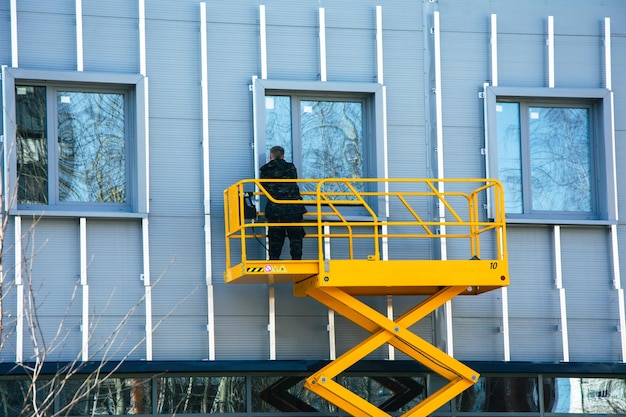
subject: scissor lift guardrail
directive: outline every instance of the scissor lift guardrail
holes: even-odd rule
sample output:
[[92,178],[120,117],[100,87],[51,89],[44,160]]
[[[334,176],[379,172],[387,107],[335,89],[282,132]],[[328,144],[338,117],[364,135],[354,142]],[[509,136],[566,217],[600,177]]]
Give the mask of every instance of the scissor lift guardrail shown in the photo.
[[[294,283],[294,296],[310,296],[370,332],[370,336],[306,379],[306,387],[352,415],[385,416],[390,415],[338,384],[334,378],[385,343],[390,344],[446,379],[450,382],[402,415],[405,416],[426,416],[475,383],[480,375],[410,331],[409,327],[457,295],[475,295],[509,285],[503,187],[496,179],[350,179],[334,178],[314,180],[241,180],[224,191],[226,246],[226,268],[224,276],[225,283]],[[267,199],[284,204],[305,205],[308,211],[301,223],[307,230],[306,240],[316,242],[315,259],[285,260],[249,259],[247,254],[254,241],[266,239],[266,228],[271,225],[261,217],[251,221],[245,219],[244,210],[246,192],[257,202]],[[397,241],[410,246],[417,239],[439,239],[443,248],[451,242],[460,242],[463,250],[459,259],[418,259],[418,252],[400,259],[394,252],[382,257],[383,248]],[[398,295],[426,295],[426,299],[394,321],[357,299],[361,295],[379,296]],[[264,187],[267,182],[297,182],[302,190],[303,200],[273,200]],[[337,255],[332,242],[339,242],[344,253]],[[392,207],[391,216],[380,215],[388,211]],[[271,223],[288,226],[293,223]]]

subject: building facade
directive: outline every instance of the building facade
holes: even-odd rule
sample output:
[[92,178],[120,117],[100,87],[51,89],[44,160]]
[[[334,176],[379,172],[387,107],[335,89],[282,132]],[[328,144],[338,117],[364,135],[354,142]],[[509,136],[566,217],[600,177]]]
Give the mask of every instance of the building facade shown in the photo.
[[[292,284],[225,284],[226,248],[223,190],[243,179],[256,178],[271,146],[282,145],[302,178],[496,178],[505,189],[510,286],[473,297],[458,297],[414,325],[415,334],[481,373],[478,383],[434,413],[444,416],[510,412],[528,416],[626,414],[626,317],[621,272],[626,270],[625,189],[626,91],[626,5],[622,0],[467,1],[453,0],[304,1],[94,0],[63,1],[11,0],[0,5],[3,112],[3,218],[0,344],[0,416],[125,414],[346,415],[343,411],[303,389],[303,378],[363,340],[367,333],[308,297],[294,297]],[[401,353],[383,346],[349,370],[341,382],[392,415],[400,415],[442,386],[439,378]],[[425,240],[390,248],[387,256],[440,260],[463,256],[456,246]],[[420,301],[418,296],[365,300],[376,310],[394,316]],[[425,208],[432,219],[440,216],[436,205]],[[490,203],[484,200],[483,218],[490,219]],[[305,240],[305,258],[316,255]],[[263,256],[263,242],[252,250]]]

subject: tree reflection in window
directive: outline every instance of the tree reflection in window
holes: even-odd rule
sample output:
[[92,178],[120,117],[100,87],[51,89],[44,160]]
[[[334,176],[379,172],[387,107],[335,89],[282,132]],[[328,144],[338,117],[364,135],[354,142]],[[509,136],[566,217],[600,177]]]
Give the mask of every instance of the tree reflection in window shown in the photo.
[[125,139],[124,98],[122,94],[59,91],[57,95],[58,117],[59,183],[59,201],[78,202],[89,202],[124,203],[126,198]]
[[593,211],[592,169],[592,146],[590,132],[590,110],[586,107],[565,107],[531,106],[526,103],[508,102],[498,102],[496,108],[498,144],[498,174],[505,188],[507,214],[516,213],[551,211],[589,213]]
[[[285,147],[285,158],[294,162],[298,168],[299,176],[303,178],[323,179],[328,178],[361,178],[366,176],[364,156],[363,102],[358,100],[346,101],[317,100],[296,98],[300,110],[299,119],[292,119],[292,102],[290,96],[266,96],[266,151],[276,144]],[[341,189],[339,184],[332,183],[327,185],[326,192],[347,192],[347,189]],[[303,184],[304,191],[314,191],[311,184]],[[294,160],[294,149],[299,150],[300,157]],[[358,191],[364,191],[364,185],[356,183]],[[293,132],[293,126],[299,126],[299,131]]]

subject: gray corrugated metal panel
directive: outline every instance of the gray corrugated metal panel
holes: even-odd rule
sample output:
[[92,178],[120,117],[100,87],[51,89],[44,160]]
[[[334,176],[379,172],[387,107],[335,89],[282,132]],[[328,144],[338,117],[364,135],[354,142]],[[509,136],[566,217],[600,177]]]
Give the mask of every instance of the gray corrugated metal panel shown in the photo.
[[526,227],[509,227],[507,231],[507,240],[509,260],[510,286],[508,291],[509,301],[509,317],[546,317],[555,318],[560,317],[559,295],[555,285],[555,274],[553,240],[552,229],[548,227],[538,226],[530,226]]
[[286,80],[318,80],[320,72],[319,59],[318,27],[268,26],[267,31],[267,64],[268,78]]
[[206,317],[207,313],[207,290],[204,281],[204,276],[197,276],[197,279],[191,280],[189,276],[178,276],[167,273],[161,278],[154,277],[158,280],[152,288],[152,306],[154,314],[179,316],[180,315],[197,315]]
[[215,313],[219,315],[230,316],[252,316],[268,317],[269,313],[269,300],[268,289],[266,285],[241,285],[231,284],[229,285],[221,284],[215,286],[214,290],[215,308]]
[[323,316],[327,322],[328,309],[320,303],[309,297],[294,297],[293,292],[294,288],[293,284],[281,284],[279,285],[274,285],[275,297],[275,310],[277,315],[298,317],[303,316]]
[[454,357],[460,360],[493,360],[496,358],[504,358],[503,353],[503,342],[502,335],[499,330],[501,323],[499,319],[495,318],[490,319],[486,318],[454,317],[453,321],[454,347]]
[[561,228],[561,234],[563,286],[566,290],[567,304],[567,313],[569,318],[593,318],[600,319],[617,318],[618,306],[609,302],[614,293],[611,265],[609,242],[609,236],[605,227],[597,228]]
[[475,296],[461,296],[457,297],[452,300],[452,313],[455,318],[467,317],[482,318],[495,318],[501,321],[502,311],[501,290],[494,290],[492,291]]
[[546,34],[526,34],[523,36],[503,33],[498,35],[498,77],[500,86],[513,86],[548,87],[547,72],[547,60],[546,56],[547,52],[545,44]]
[[[428,343],[433,344],[434,337],[433,324],[433,314],[428,315],[409,328],[410,331],[417,335],[422,339]],[[406,354],[398,349],[394,349],[395,360],[415,360]],[[383,345],[386,350],[388,345]],[[395,314],[396,318],[399,314]],[[394,297],[395,300],[399,297]]]
[[[125,314],[139,303],[143,294],[143,284],[140,280],[140,275],[143,271],[142,255],[143,257],[141,222],[137,220],[104,220],[88,219],[86,223],[87,245],[87,282],[90,288],[90,307],[105,314]],[[78,254],[75,254],[76,262],[78,262]]]
[[[3,16],[0,20],[0,32],[8,34],[11,32],[10,24],[10,20],[9,3],[4,3],[0,8],[0,16]],[[0,43],[0,62],[4,65],[11,65],[12,53],[11,42],[7,40],[7,41]]]
[[202,150],[200,134],[194,126],[183,127],[184,123],[178,123],[171,120],[160,119],[153,121],[153,127],[169,138],[170,142],[166,147],[161,144],[152,144],[150,152],[151,162],[150,181],[151,213],[160,215],[175,214],[179,216],[200,216],[203,212],[203,185]]
[[258,360],[269,359],[269,345],[268,320],[267,316],[225,316],[219,315],[215,319],[216,359],[221,360],[235,359],[240,360]]
[[[600,37],[600,28],[598,22],[594,20],[594,22],[597,27],[593,37],[589,36],[574,36],[570,35],[562,36],[555,35],[555,87],[572,87],[576,88],[587,87],[593,88],[598,87],[604,87],[604,53],[602,47],[604,37]],[[577,21],[583,21],[587,19],[577,19]]]
[[[45,355],[45,360],[50,361],[69,361],[79,359],[81,352],[81,341],[82,335],[80,326],[81,320],[80,316],[70,315],[47,315],[43,314],[36,318],[37,322],[34,330],[38,342],[39,356],[39,360],[43,360]],[[24,362],[35,361],[37,354],[35,350],[30,327],[28,323],[28,319],[25,318],[24,323],[23,358]],[[45,346],[45,353],[42,351]],[[15,340],[13,335],[12,342]]]
[[372,16],[372,22],[371,29],[367,30],[366,29],[356,30],[348,28],[326,28],[326,42],[327,76],[328,80],[337,81],[362,82],[376,82],[376,41],[375,18]]
[[580,318],[573,318],[568,321],[568,327],[570,355],[570,361],[618,362],[622,361],[621,346],[621,337],[618,331],[619,325],[617,320],[603,320]]
[[[536,361],[556,362],[563,360],[562,334],[559,330],[560,320],[547,318],[535,318],[531,319],[523,318],[517,319],[512,317],[509,322],[510,334],[510,338],[511,360],[518,361]],[[503,339],[500,333],[498,338]],[[570,338],[570,342],[576,340]]]
[[389,243],[389,259],[432,259],[432,244],[431,239],[395,239]]
[[22,277],[26,291],[31,283],[39,314],[57,314],[65,312],[80,311],[80,293],[75,293],[79,283],[80,270],[79,253],[79,234],[78,221],[65,219],[44,218],[38,220],[35,227],[30,220],[23,218],[22,223],[22,257],[27,261],[22,266]]
[[[335,314],[335,334],[336,354],[338,356],[346,352],[362,341],[371,334],[356,325],[352,322],[347,320],[341,316]],[[366,356],[366,359],[373,360],[378,359],[382,360],[388,358],[388,349],[386,345],[383,345],[370,354]]]
[[70,70],[76,70],[76,49],[74,4],[64,2],[61,8],[57,5],[53,13],[42,13],[18,12],[19,66],[23,68],[36,68]]
[[[139,8],[138,3],[133,2],[129,2],[125,0],[109,0],[105,3],[99,2],[82,2],[82,10],[84,18],[97,16],[98,17],[109,17],[119,19],[128,19],[126,20],[138,19]],[[174,8],[170,8],[170,18],[173,11],[174,13]]]
[[[140,315],[103,315],[90,317],[89,356],[90,360],[118,360],[126,358],[130,360],[136,360],[145,359],[146,355],[144,342],[145,334],[145,317]],[[183,340],[179,337],[172,340]]]
[[[153,334],[153,359],[174,360],[200,360],[207,359],[209,350],[208,341],[208,336],[206,324],[206,318],[190,316],[171,316],[164,319],[155,330]],[[152,321],[156,324],[163,317],[155,316]]]
[[104,16],[85,16],[83,20],[83,40],[84,70],[114,72],[139,73],[139,49],[138,18],[132,19]]
[[321,359],[329,357],[329,334],[327,330],[328,316],[320,316],[316,317],[291,315],[292,316],[276,316],[276,356],[278,360],[297,359]]
[[484,178],[485,174],[485,156],[481,154],[481,149],[484,148],[484,133],[480,124],[482,120],[474,120],[475,127],[456,127],[446,126],[443,130],[444,154],[444,169],[445,177],[450,178]]

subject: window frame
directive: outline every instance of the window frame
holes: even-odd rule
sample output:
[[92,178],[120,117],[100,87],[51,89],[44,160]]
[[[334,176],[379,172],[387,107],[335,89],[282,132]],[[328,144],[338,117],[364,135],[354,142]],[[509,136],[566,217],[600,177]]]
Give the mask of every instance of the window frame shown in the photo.
[[[589,117],[592,124],[590,131],[590,143],[592,175],[593,175],[592,186],[593,207],[595,211],[585,214],[560,211],[528,213],[506,213],[507,223],[558,224],[613,224],[617,223],[615,153],[613,126],[613,100],[611,91],[604,88],[536,88],[487,86],[484,93],[485,105],[486,160],[487,176],[493,178],[499,178],[498,145],[496,107],[498,101],[507,101],[536,104],[550,102],[557,106],[572,104],[591,103]],[[525,182],[528,174],[522,171],[522,178]],[[522,132],[522,142],[529,140]],[[522,159],[528,156],[522,153]]]
[[[26,214],[52,216],[73,217],[146,217],[148,212],[148,196],[147,183],[148,179],[147,108],[147,78],[138,74],[125,74],[65,71],[51,71],[11,68],[2,66],[2,82],[4,106],[4,181],[3,185],[5,211],[20,215]],[[126,134],[125,143],[126,150],[127,180],[126,189],[127,203],[117,204],[86,202],[59,202],[57,197],[46,205],[22,205],[17,203],[17,149],[16,126],[16,99],[15,86],[21,84],[40,85],[56,89],[63,88],[74,90],[125,91]],[[48,121],[47,129],[50,130],[50,123],[56,123],[56,118]],[[58,170],[55,160],[48,161],[56,166],[48,169]],[[54,150],[50,155],[57,155]]]
[[[260,79],[254,75],[251,87],[253,97],[253,140],[255,177],[258,177],[259,168],[267,162],[265,122],[266,118],[265,101],[267,96],[299,96],[308,99],[336,101],[358,97],[363,100],[364,151],[367,155],[365,162],[366,177],[371,178],[387,178],[387,160],[386,151],[387,147],[385,131],[385,97],[386,89],[384,85],[376,83],[329,82],[317,81],[291,81]],[[370,203],[377,209],[379,217],[388,217],[388,207],[383,197],[379,197],[379,201]],[[364,215],[364,211],[354,213],[354,217]],[[301,158],[303,156],[298,154],[299,150],[294,150],[295,157]],[[292,102],[292,110],[296,105]]]

